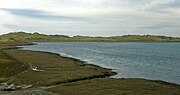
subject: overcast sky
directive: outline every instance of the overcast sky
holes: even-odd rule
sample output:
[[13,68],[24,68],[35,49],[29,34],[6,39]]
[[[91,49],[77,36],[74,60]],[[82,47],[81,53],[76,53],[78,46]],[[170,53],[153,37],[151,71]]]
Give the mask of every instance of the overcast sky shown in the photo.
[[142,34],[140,35],[148,34],[155,35],[180,36],[180,0],[0,0],[0,34],[7,33],[11,31],[19,31],[36,32],[50,34],[63,34],[72,36],[75,35],[102,36],[126,35],[129,34]]

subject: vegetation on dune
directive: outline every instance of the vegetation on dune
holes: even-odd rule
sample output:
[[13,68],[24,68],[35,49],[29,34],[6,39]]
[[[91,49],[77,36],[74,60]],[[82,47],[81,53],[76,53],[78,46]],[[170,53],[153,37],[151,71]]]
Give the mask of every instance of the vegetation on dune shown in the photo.
[[12,37],[2,38],[0,37],[1,38],[0,41],[0,47],[1,51],[3,49],[13,49],[14,48],[15,50],[16,46],[28,45],[32,45],[34,44],[30,41],[18,40],[16,40],[16,39]]
[[80,35],[76,36],[70,37],[66,35],[48,35],[36,33],[37,32],[33,33],[17,32],[12,32],[14,33],[5,34],[0,36],[0,41],[14,41],[18,42],[16,41],[31,42],[39,42],[44,41],[42,42],[55,41],[79,41],[83,42],[92,41],[99,42],[97,41],[112,42],[180,42],[180,38],[174,37],[159,36],[147,35],[128,35],[120,36],[104,37],[98,37],[82,36],[78,36]]
[[180,95],[180,87],[179,85],[171,84],[164,82],[153,81],[142,79],[115,79],[105,78],[102,78],[98,79],[86,80],[72,83],[68,83],[57,86],[53,88],[47,89],[50,91],[58,93],[65,95]]

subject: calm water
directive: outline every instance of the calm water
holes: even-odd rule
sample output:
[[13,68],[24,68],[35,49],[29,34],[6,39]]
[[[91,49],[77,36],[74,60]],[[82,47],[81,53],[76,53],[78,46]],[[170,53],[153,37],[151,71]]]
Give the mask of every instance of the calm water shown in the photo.
[[37,43],[38,45],[29,46],[25,46],[24,49],[29,50],[45,51],[57,53],[64,55],[62,56],[67,56],[76,58],[87,61],[90,63],[98,65],[109,68],[115,69],[118,73],[119,74],[113,77],[135,78],[143,78],[157,80],[162,80],[166,81],[180,84],[180,43],[115,43],[93,42],[48,42],[46,43]]

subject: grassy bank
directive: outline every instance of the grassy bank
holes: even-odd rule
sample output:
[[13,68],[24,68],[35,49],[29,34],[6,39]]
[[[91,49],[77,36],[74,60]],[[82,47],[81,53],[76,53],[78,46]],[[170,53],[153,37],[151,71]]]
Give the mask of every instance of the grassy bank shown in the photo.
[[128,79],[129,78],[123,79],[115,79],[105,78],[102,78],[98,79],[87,80],[71,83],[63,84],[53,88],[49,89],[49,91],[50,91],[63,94],[64,95],[180,95],[180,87],[179,85],[171,84],[164,82],[157,81],[153,81],[142,79],[136,79],[132,78]]

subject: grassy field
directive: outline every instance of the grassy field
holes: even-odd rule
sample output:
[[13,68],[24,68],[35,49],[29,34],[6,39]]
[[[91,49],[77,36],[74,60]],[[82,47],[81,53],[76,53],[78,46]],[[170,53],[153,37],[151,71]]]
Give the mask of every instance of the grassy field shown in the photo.
[[0,81],[2,81],[2,80],[7,78],[13,75],[21,72],[26,70],[28,67],[27,65],[18,61],[5,53],[3,52],[5,51],[0,50]]
[[142,79],[132,79],[134,78],[128,79],[129,78],[123,79],[117,79],[105,78],[101,78],[99,79],[95,79],[82,81],[71,83],[63,84],[53,88],[49,89],[49,91],[60,93],[63,95],[180,95],[180,86],[163,82],[153,81]]

